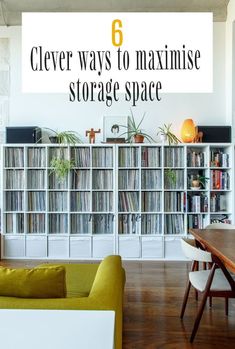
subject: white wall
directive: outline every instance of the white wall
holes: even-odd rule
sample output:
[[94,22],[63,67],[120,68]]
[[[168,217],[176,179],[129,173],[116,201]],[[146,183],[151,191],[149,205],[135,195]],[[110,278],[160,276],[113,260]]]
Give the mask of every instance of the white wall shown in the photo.
[[233,63],[235,56],[235,28],[234,24],[235,18],[235,0],[230,0],[227,9],[226,33],[226,90],[226,116],[227,120],[232,120],[233,128],[233,136],[235,139],[235,134],[234,130],[235,124],[235,84],[234,86],[235,80],[235,63]]
[[[130,104],[126,102],[115,104],[110,108],[101,103],[88,103],[68,102],[68,95],[42,94],[21,94],[21,27],[0,27],[0,37],[10,37],[11,65],[11,87],[10,110],[10,125],[37,125],[66,130],[70,129],[78,131],[83,137],[86,129],[95,128],[102,128],[102,119],[103,115],[129,115]],[[146,115],[142,128],[156,138],[156,129],[164,123],[173,123],[173,129],[178,134],[183,120],[189,117],[193,118],[197,124],[212,125],[222,125],[231,123],[231,117],[225,118],[225,23],[214,23],[214,93],[210,94],[168,94],[162,95],[162,102],[139,103],[137,107],[132,109],[137,118],[139,119],[145,111]]]

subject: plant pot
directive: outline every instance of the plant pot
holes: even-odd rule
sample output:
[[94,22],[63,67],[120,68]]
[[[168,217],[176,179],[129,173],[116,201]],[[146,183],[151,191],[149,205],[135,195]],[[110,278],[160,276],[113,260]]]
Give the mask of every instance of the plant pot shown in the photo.
[[160,134],[160,139],[163,144],[167,141],[167,136],[164,134]]
[[134,136],[134,142],[137,143],[143,143],[144,141],[144,136],[140,134],[138,134]]
[[57,136],[49,136],[49,138],[50,142],[55,144],[56,142],[58,145],[59,141]]
[[192,180],[191,186],[192,184],[191,189],[194,190],[199,190],[201,188],[200,183],[200,181],[195,179],[196,180]]

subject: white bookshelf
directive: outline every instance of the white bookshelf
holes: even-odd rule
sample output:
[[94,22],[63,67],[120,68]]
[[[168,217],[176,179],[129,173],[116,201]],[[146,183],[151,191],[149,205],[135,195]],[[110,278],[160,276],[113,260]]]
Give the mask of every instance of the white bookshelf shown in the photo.
[[[65,146],[61,155],[59,146],[54,144],[46,145],[14,145],[8,144],[2,146],[2,258],[98,259],[110,254],[118,254],[127,259],[183,259],[180,244],[181,237],[187,235],[189,227],[204,227],[213,221],[222,220],[234,222],[234,170],[234,146],[230,144],[181,144],[172,146],[157,144],[104,144]],[[55,175],[51,172],[50,162],[53,156],[60,156],[74,160],[75,165],[63,182],[59,182]],[[197,174],[210,178],[205,188],[198,190],[191,190],[190,179]],[[176,181],[170,179],[169,171],[175,173]]]

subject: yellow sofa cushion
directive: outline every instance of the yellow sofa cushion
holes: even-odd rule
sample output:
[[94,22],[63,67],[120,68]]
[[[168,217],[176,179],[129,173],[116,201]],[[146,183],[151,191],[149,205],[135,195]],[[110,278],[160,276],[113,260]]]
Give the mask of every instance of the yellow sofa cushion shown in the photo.
[[[95,278],[96,273],[99,266],[98,264],[89,264],[83,263],[85,264],[62,264],[66,271],[66,280],[67,298],[84,297],[88,297],[93,283]],[[36,267],[46,268],[49,266],[56,266],[56,264],[52,264],[48,263],[49,264],[42,264]]]
[[2,267],[0,267],[0,296],[7,296],[25,298],[62,298],[66,297],[66,275],[65,268],[61,266],[55,266],[51,267],[44,268],[20,269],[13,269]]

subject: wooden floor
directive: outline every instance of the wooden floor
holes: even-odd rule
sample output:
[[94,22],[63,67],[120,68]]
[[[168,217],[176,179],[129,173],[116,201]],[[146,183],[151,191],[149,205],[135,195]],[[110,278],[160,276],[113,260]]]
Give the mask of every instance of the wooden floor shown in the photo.
[[[186,281],[190,265],[183,262],[133,262],[124,262],[124,266],[126,270],[127,280],[125,291],[124,316],[124,328],[123,349],[186,349],[190,348],[195,349],[203,349],[216,348],[220,349],[235,348],[235,300],[230,300],[229,313],[227,318],[224,313],[224,300],[220,299],[214,299],[212,309],[207,306],[205,310],[197,336],[193,345],[188,342],[198,305],[195,300],[193,292],[191,293],[185,315],[184,321],[179,320],[179,315]],[[33,266],[39,263],[34,261],[6,262],[2,261],[0,264],[14,266]]]

